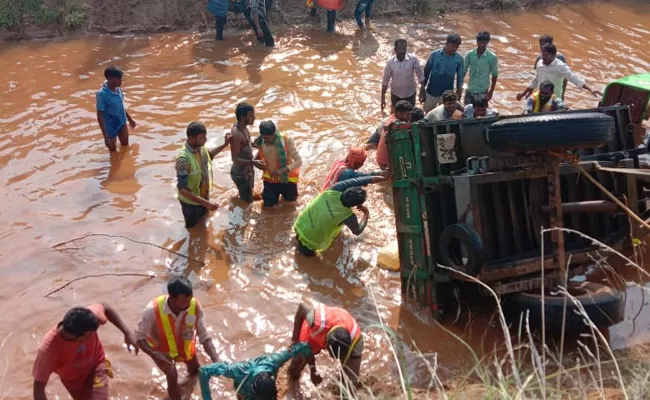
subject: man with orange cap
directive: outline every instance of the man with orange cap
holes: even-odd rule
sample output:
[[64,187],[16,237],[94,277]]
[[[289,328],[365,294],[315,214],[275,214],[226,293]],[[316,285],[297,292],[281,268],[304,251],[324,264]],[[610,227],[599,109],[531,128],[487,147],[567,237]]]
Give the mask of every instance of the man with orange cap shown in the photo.
[[381,176],[385,173],[381,171],[375,171],[367,173],[357,171],[364,165],[368,154],[366,150],[360,147],[351,147],[345,159],[335,162],[329,172],[321,190],[324,191],[330,188],[334,184],[349,179],[367,176]]

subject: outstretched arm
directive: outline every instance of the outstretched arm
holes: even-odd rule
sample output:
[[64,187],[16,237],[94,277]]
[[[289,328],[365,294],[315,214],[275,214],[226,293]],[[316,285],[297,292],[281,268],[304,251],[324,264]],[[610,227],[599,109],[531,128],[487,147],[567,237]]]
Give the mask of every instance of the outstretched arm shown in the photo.
[[301,303],[298,308],[294,317],[294,327],[292,337],[292,344],[296,344],[299,340],[303,322],[304,322],[311,308]]
[[135,337],[135,336],[128,328],[124,323],[119,315],[116,310],[106,303],[101,303],[104,308],[107,320],[117,327],[124,335],[124,341],[130,353],[132,347],[134,348],[137,356],[139,350],[139,346]]

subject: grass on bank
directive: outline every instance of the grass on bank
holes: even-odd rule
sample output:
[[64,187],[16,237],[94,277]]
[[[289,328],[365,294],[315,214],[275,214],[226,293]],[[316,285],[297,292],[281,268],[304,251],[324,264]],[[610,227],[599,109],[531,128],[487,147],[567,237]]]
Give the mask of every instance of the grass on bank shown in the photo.
[[[355,395],[350,394],[342,382],[335,383],[342,395],[336,397],[325,391],[319,391],[318,398],[385,399],[389,398],[412,399],[495,399],[512,400],[535,399],[650,399],[650,346],[641,345],[622,351],[613,351],[605,337],[589,318],[578,300],[565,289],[566,285],[558,287],[558,293],[577,306],[579,313],[578,317],[582,318],[587,328],[577,341],[577,350],[567,354],[564,348],[550,349],[544,341],[544,332],[540,332],[542,340],[531,331],[528,316],[523,314],[518,326],[512,329],[507,324],[500,302],[499,296],[486,285],[472,277],[465,275],[465,277],[484,287],[496,301],[497,307],[496,312],[505,342],[496,346],[489,355],[481,358],[470,345],[459,336],[443,326],[439,326],[468,350],[475,363],[469,372],[444,384],[439,374],[436,362],[432,362],[413,345],[419,358],[430,376],[430,383],[423,388],[416,388],[411,384],[397,335],[383,322],[378,312],[379,324],[367,328],[382,330],[389,344],[401,388],[398,395],[385,396],[395,388],[384,388],[373,385],[359,389]],[[610,247],[582,233],[562,228],[566,234],[578,234],[591,240],[599,246],[599,251],[611,253],[625,261],[626,265],[637,269],[644,277],[649,275],[641,266]],[[596,266],[607,270],[610,275],[614,273],[610,266],[601,261]],[[370,288],[371,296],[374,302],[374,294]],[[511,338],[511,332],[516,332],[516,336]],[[445,270],[451,268],[438,265]],[[564,337],[561,341],[563,347]]]
[[83,24],[85,19],[85,15],[78,0],[0,0],[0,28],[11,29],[16,29],[29,22],[33,22],[39,25],[48,25],[57,24],[69,29],[75,29],[80,28]]

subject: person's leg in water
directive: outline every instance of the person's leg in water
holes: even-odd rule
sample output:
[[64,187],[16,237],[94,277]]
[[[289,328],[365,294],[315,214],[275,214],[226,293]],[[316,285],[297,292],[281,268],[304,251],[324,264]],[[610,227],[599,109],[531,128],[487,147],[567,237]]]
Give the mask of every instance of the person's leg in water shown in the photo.
[[225,26],[227,21],[227,16],[222,16],[224,17],[216,17],[216,40],[220,41],[223,40],[223,34]]
[[263,186],[262,198],[263,198],[264,207],[273,207],[278,205],[281,192],[282,188],[282,183],[275,183],[264,181]]
[[365,11],[365,21],[368,25],[370,18],[372,7],[374,0],[359,0],[355,9],[355,19],[360,29],[364,29],[364,23],[362,19],[362,15]]
[[259,15],[259,21],[263,34],[263,40],[264,44],[268,47],[273,47],[275,42],[273,37],[272,32],[271,32],[266,19],[264,15]]
[[327,10],[327,31],[330,32],[334,32],[335,28],[336,20],[336,11],[334,10]]
[[249,6],[243,13],[245,18],[249,24],[258,42],[263,43],[264,43],[264,39],[263,37],[261,38],[257,35],[257,31],[256,26],[252,18],[252,14],[251,9]]
[[121,128],[119,132],[117,138],[118,136],[121,145],[124,146],[128,146],[129,144],[129,133],[128,126],[129,125],[125,124]]
[[375,0],[369,0],[366,6],[365,11],[365,24],[369,29],[371,15],[372,11],[372,8],[374,4]]
[[316,255],[316,253],[315,252],[304,245],[298,236],[296,236],[296,242],[297,242],[296,246],[296,250],[301,254],[304,256],[308,257],[312,257]]

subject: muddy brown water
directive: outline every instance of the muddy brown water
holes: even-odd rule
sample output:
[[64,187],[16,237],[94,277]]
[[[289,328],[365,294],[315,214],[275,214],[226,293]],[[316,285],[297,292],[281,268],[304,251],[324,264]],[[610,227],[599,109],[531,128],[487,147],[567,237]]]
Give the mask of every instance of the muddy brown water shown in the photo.
[[[100,37],[0,45],[0,68],[4,78],[0,86],[0,267],[1,356],[1,392],[13,399],[31,399],[31,366],[42,335],[72,306],[104,301],[112,304],[133,328],[145,303],[162,292],[168,274],[183,272],[193,279],[222,359],[240,361],[289,344],[292,314],[300,301],[323,301],[344,306],[366,327],[378,323],[378,314],[398,334],[408,373],[415,384],[427,387],[430,378],[415,346],[444,371],[451,371],[472,364],[468,351],[427,317],[401,302],[399,276],[376,268],[377,252],[395,236],[393,215],[386,186],[370,188],[370,224],[363,236],[342,235],[319,260],[295,259],[290,227],[298,211],[317,193],[331,163],[343,155],[347,146],[364,140],[381,118],[378,99],[383,62],[392,55],[392,41],[399,36],[409,39],[409,49],[424,61],[430,51],[440,46],[449,30],[459,31],[464,38],[461,53],[470,50],[475,32],[487,28],[494,37],[491,45],[500,57],[500,79],[493,104],[502,114],[516,112],[522,107],[514,98],[530,78],[538,33],[551,32],[573,68],[596,88],[625,75],[649,70],[650,7],[601,4],[561,7],[516,14],[460,14],[416,23],[379,21],[371,32],[356,33],[352,21],[343,21],[338,34],[328,35],[319,26],[277,30],[278,46],[271,51],[252,46],[250,33],[231,32],[226,42],[215,44],[211,34],[174,33],[139,37]],[[234,120],[234,105],[243,99],[256,106],[257,121],[272,118],[282,131],[294,135],[304,161],[298,204],[284,204],[273,210],[262,210],[259,203],[246,207],[237,201],[228,173],[231,164],[228,151],[216,158],[212,197],[223,207],[211,217],[205,232],[189,232],[184,228],[179,204],[175,198],[174,154],[184,141],[187,122],[198,119],[208,126],[210,144],[218,144]],[[131,134],[131,146],[109,156],[95,121],[94,100],[105,66],[116,63],[127,72],[123,87],[129,110],[139,125]],[[112,399],[165,398],[164,379],[145,354],[135,357],[123,350],[121,334],[110,325],[99,333],[117,373],[112,383]],[[366,328],[366,350],[362,373],[385,386],[398,386],[395,363],[381,330]],[[616,349],[641,340],[650,329],[650,314],[640,288],[628,290],[627,320],[610,330],[610,342]],[[481,353],[502,341],[489,311],[473,310],[470,324],[446,325]],[[164,246],[206,262],[205,267],[156,248],[110,237],[91,237],[69,245],[72,250],[53,252],[54,244],[91,232],[122,235]],[[77,277],[94,273],[156,273],[153,279],[127,276],[85,279],[45,299],[45,293]],[[567,101],[573,109],[596,105],[588,93],[569,86]],[[51,398],[68,398],[57,377],[47,386]],[[220,398],[232,398],[230,382],[216,381],[214,390]],[[323,356],[321,369],[331,372],[332,364]],[[316,395],[307,381],[302,384],[308,397]],[[375,166],[370,156],[367,168]]]

